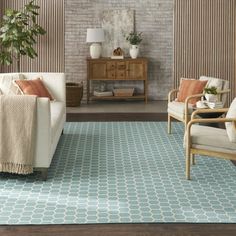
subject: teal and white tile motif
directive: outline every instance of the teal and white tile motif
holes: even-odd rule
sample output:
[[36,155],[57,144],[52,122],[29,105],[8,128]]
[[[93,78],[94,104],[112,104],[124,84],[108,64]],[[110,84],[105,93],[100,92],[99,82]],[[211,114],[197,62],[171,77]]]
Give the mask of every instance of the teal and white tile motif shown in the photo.
[[114,122],[104,123],[67,123],[64,134],[61,138],[49,172],[49,179],[45,182],[40,181],[36,174],[26,177],[0,174],[0,224],[66,224],[75,223],[82,224],[86,223],[169,222],[236,222],[236,167],[228,161],[203,157],[197,157],[197,165],[192,168],[192,181],[185,180],[185,169],[184,152],[182,144],[183,132],[183,124],[174,122],[173,135],[166,135],[166,122]]

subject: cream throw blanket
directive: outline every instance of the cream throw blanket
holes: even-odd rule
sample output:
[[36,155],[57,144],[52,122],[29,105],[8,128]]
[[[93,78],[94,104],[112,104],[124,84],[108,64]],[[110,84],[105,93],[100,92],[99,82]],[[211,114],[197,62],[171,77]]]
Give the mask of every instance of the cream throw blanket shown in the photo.
[[18,95],[6,95],[8,96],[2,95],[4,96],[0,96],[0,171],[21,174],[28,174],[33,172],[33,159],[35,148],[35,139],[36,117],[36,96]]

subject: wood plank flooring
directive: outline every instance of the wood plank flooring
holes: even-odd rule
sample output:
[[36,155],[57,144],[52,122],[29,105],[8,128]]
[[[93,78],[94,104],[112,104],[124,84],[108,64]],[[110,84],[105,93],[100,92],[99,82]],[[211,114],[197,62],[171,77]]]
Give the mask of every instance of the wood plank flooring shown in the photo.
[[167,236],[230,236],[236,235],[236,224],[101,224],[97,225],[60,225],[38,226],[0,226],[0,235],[3,236],[69,236],[154,236],[158,235]]

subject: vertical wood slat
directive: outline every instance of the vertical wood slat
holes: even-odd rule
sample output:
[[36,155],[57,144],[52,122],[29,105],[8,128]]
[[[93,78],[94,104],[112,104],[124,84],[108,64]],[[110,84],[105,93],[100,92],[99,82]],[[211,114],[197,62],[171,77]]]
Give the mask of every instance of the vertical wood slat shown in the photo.
[[181,77],[198,78],[202,75],[221,78],[229,81],[231,90],[230,96],[228,96],[228,105],[236,95],[236,29],[236,17],[235,13],[236,9],[236,0],[175,0],[174,15],[174,86],[177,87]]
[[[37,58],[32,60],[26,57],[25,56],[21,62],[21,71],[28,72],[65,72],[64,59],[64,0],[52,0],[48,1],[42,0],[36,0],[36,4],[40,6],[39,17],[38,23],[47,31],[46,35],[38,37],[36,46],[35,47],[38,54]],[[29,2],[29,0],[0,0],[0,15],[5,8],[22,9],[25,4]],[[1,67],[1,72],[11,72],[16,71],[16,65],[14,64],[11,66],[7,66]]]

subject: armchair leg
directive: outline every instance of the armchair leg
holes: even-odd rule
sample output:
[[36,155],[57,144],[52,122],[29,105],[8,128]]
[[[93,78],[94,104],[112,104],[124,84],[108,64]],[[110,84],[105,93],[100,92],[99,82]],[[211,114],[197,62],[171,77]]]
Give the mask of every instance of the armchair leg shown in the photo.
[[64,133],[64,128],[61,133],[62,136]]
[[185,117],[184,126],[185,124],[185,131],[187,129],[188,121]]
[[189,180],[190,180],[190,163],[191,157],[190,150],[188,147],[186,150],[186,179]]
[[168,134],[171,134],[171,117],[168,113]]
[[191,164],[194,165],[196,164],[195,155],[193,154],[189,155],[191,156]]

